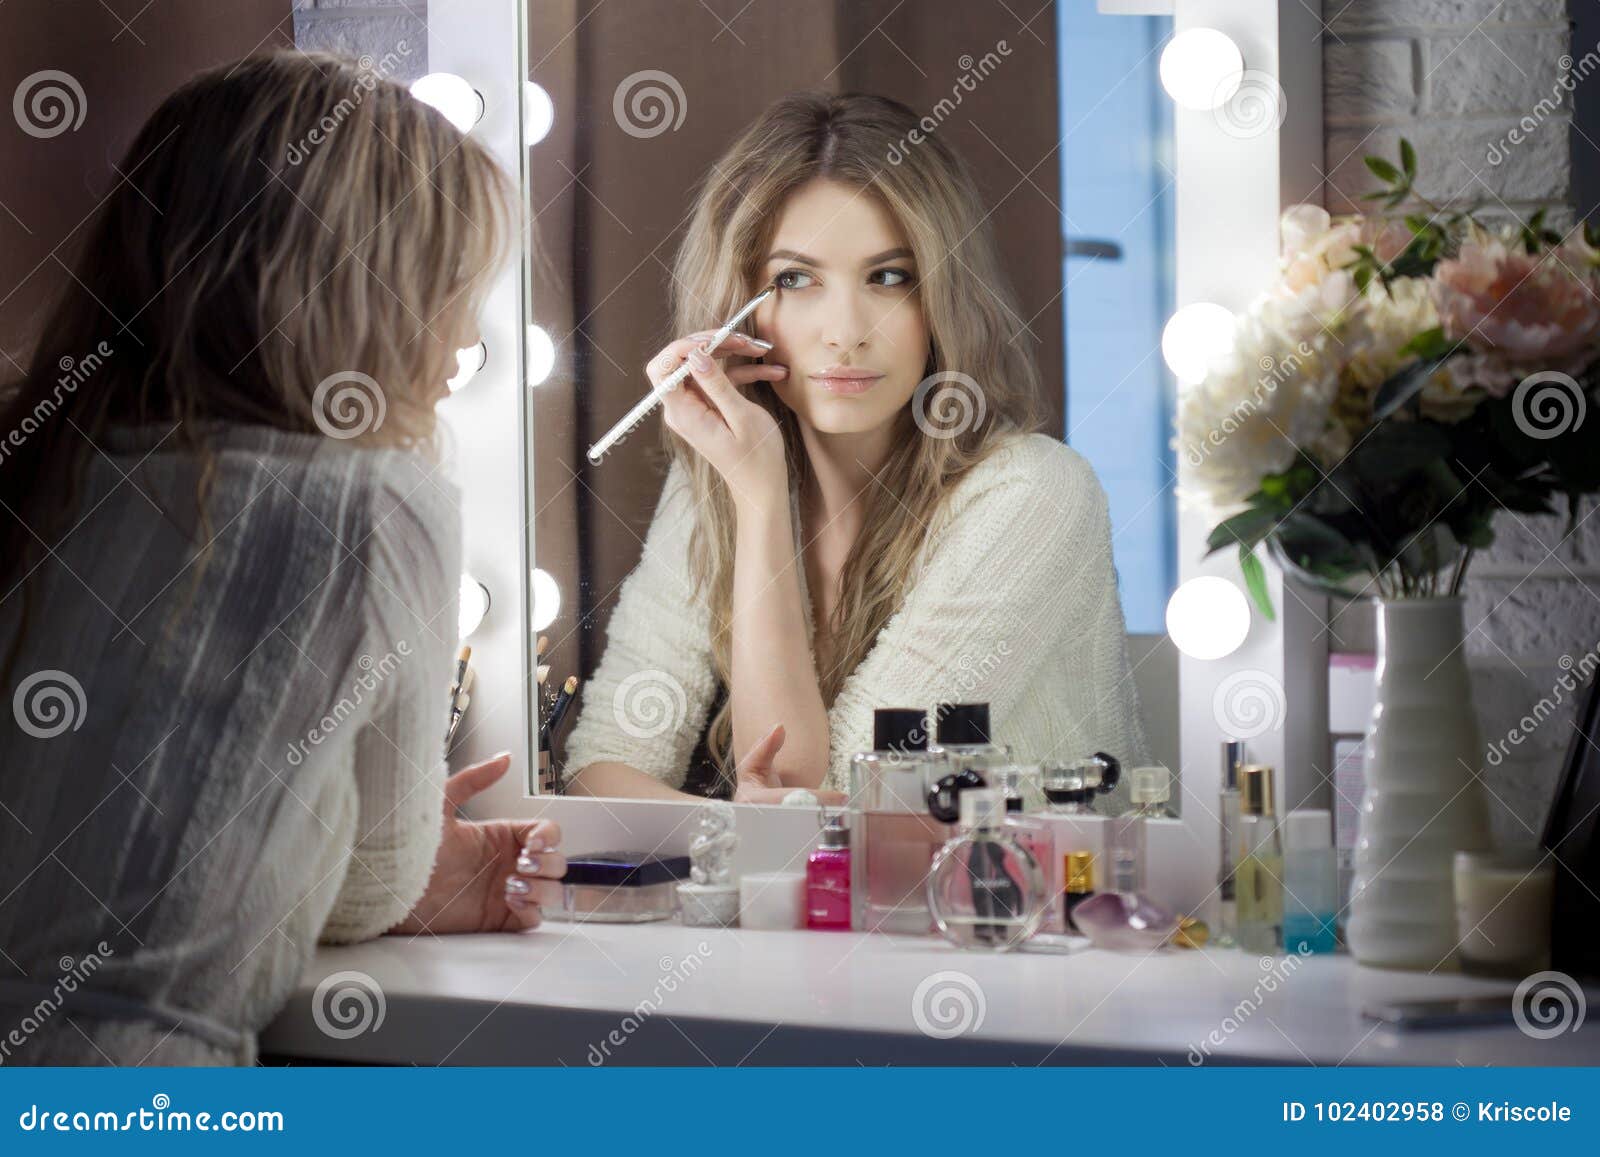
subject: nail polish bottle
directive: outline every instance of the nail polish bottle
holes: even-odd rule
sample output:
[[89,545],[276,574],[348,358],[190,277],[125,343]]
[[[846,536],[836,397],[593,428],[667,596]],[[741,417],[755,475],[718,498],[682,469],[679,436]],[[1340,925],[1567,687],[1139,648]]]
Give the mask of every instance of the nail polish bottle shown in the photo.
[[806,926],[811,929],[850,930],[852,923],[851,898],[851,853],[849,832],[843,825],[841,815],[835,814],[824,823],[818,845],[808,856],[806,872]]

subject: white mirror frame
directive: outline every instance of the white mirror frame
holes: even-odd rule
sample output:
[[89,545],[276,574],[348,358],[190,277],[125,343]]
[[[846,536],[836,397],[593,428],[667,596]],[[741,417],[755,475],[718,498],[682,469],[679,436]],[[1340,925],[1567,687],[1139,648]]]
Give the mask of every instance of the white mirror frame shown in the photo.
[[[443,406],[460,447],[472,449],[461,461],[466,567],[495,591],[494,610],[472,639],[477,682],[453,760],[458,765],[503,749],[514,753],[512,773],[473,802],[474,815],[546,815],[560,822],[569,848],[688,846],[695,805],[687,803],[531,796],[526,791],[536,758],[532,736],[534,678],[528,589],[533,558],[526,431],[530,398],[522,386],[525,260],[492,295],[482,326],[491,353],[483,372]],[[1279,215],[1288,204],[1319,199],[1323,165],[1322,30],[1319,0],[1174,0],[1175,32],[1199,26],[1219,29],[1241,46],[1248,68],[1275,77],[1284,92],[1285,116],[1278,128],[1241,141],[1225,133],[1210,114],[1175,109],[1177,305],[1208,299],[1238,310],[1270,282],[1277,269]],[[1282,689],[1280,726],[1249,739],[1250,758],[1279,768],[1279,800],[1326,806],[1326,619],[1326,603],[1286,590],[1274,567],[1268,567],[1269,587],[1280,616],[1275,624],[1256,619],[1243,646],[1228,658],[1203,662],[1184,657],[1180,666],[1182,819],[1156,825],[1150,847],[1153,894],[1181,910],[1211,915],[1220,840],[1216,814],[1222,732],[1212,702],[1219,689],[1256,671]],[[527,153],[516,114],[521,105],[526,33],[520,0],[431,0],[429,69],[461,74],[480,87],[487,110],[476,128],[526,188]],[[738,872],[798,866],[816,836],[816,817],[809,809],[742,808]],[[1179,511],[1180,582],[1207,573],[1242,583],[1233,553],[1200,559],[1209,527],[1200,513]],[[1123,7],[1151,12],[1151,0]]]

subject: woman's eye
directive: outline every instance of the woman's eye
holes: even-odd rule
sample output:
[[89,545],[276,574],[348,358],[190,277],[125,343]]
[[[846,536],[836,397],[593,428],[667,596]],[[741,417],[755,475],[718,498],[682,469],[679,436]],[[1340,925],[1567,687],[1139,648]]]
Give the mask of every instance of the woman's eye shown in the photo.
[[900,279],[884,283],[890,287],[900,287],[909,286],[913,281],[913,275],[907,270],[896,268],[877,270],[873,276],[885,276]]
[[775,284],[781,289],[793,290],[801,287],[785,279],[800,277],[803,278],[811,275],[796,269],[787,269],[778,274],[774,280]]

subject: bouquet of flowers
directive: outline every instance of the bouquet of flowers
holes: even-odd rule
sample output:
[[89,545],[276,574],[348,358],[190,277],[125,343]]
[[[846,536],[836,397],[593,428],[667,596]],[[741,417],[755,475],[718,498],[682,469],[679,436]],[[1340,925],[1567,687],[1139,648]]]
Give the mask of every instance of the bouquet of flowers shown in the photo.
[[1570,535],[1583,497],[1600,489],[1600,420],[1588,418],[1600,380],[1600,232],[1585,225],[1565,237],[1548,227],[1543,210],[1524,222],[1486,223],[1475,209],[1443,210],[1415,193],[1416,151],[1402,140],[1398,162],[1368,156],[1366,166],[1383,182],[1378,213],[1335,219],[1316,206],[1296,206],[1282,217],[1283,253],[1280,280],[1238,319],[1232,353],[1212,363],[1204,380],[1180,393],[1174,447],[1190,464],[1185,497],[1198,496],[1223,518],[1208,538],[1210,552],[1236,545],[1251,595],[1271,618],[1258,544],[1295,575],[1327,591],[1397,598],[1457,593],[1472,553],[1492,543],[1494,512],[1556,513],[1556,496],[1564,498]]

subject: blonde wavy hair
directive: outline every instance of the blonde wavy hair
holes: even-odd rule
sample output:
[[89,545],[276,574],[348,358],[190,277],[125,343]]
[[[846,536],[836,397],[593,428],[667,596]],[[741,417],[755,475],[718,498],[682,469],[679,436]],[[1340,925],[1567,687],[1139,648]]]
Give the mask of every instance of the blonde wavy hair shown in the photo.
[[[844,563],[834,620],[818,626],[829,631],[836,661],[830,670],[816,672],[823,701],[830,709],[842,685],[869,652],[877,635],[904,601],[912,566],[944,496],[1008,434],[1039,428],[1038,377],[975,183],[963,161],[936,135],[920,134],[918,114],[897,101],[875,95],[806,92],[787,95],[768,108],[708,170],[674,263],[670,300],[674,335],[715,328],[761,287],[765,259],[786,199],[817,177],[845,183],[878,198],[908,239],[919,271],[916,294],[932,339],[923,377],[952,370],[976,382],[981,398],[944,397],[944,405],[968,407],[953,425],[931,412],[919,424],[909,403],[896,420],[900,428],[881,485],[868,496],[863,529]],[[714,667],[725,687],[731,685],[731,628],[735,519],[732,497],[717,471],[663,424],[667,452],[688,471],[697,516],[690,547],[692,573],[710,605]],[[810,465],[795,417],[767,382],[756,382],[743,392],[773,414],[785,439],[791,486],[804,485]],[[732,718],[730,696],[711,720],[707,746],[725,777],[731,776]]]
[[[434,405],[471,336],[482,297],[519,231],[512,184],[487,151],[397,84],[339,56],[285,51],[262,54],[198,75],[168,97],[146,122],[117,171],[122,175],[95,215],[61,298],[44,317],[24,375],[0,387],[0,432],[30,431],[0,459],[0,502],[19,515],[0,526],[0,590],[10,591],[65,525],[87,462],[108,428],[177,423],[170,443],[200,460],[200,524],[213,459],[205,438],[218,424],[249,424],[364,443],[433,448]],[[332,377],[347,383],[367,377],[381,391],[382,419],[354,432],[341,426],[340,393],[317,388]],[[62,390],[60,368],[108,347],[89,382]]]

